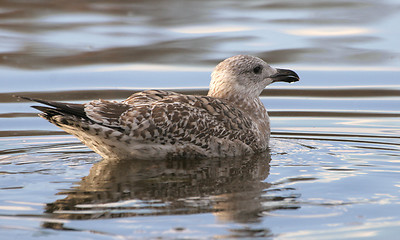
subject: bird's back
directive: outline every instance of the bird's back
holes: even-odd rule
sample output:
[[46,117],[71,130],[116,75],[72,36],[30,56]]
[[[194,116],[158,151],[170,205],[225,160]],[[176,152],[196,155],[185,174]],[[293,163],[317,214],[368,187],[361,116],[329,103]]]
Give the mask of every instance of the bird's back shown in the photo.
[[104,157],[111,158],[135,158],[139,159],[181,157],[211,157],[236,156],[265,150],[268,145],[268,139],[260,137],[259,128],[251,118],[245,112],[222,99],[205,96],[184,95],[167,91],[150,90],[134,94],[127,99],[121,102],[101,100],[96,100],[83,105],[83,111],[79,114],[62,111],[62,107],[55,108],[60,114],[54,114],[55,109],[44,111],[41,116],[77,137],[88,146]]

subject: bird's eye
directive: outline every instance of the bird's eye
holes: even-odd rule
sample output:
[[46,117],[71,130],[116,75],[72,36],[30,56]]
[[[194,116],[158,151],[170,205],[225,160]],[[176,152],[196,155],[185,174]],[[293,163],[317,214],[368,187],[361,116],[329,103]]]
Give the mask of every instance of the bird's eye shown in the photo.
[[260,74],[262,71],[262,66],[256,66],[253,70],[254,73],[256,74]]

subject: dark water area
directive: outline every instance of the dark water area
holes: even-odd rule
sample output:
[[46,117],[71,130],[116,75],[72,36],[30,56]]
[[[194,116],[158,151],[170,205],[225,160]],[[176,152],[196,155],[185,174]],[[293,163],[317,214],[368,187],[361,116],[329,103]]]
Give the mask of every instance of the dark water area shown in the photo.
[[[345,1],[290,0],[280,1],[66,1],[0,1],[0,239],[184,239],[242,238],[249,239],[396,239],[400,231],[400,27],[400,1],[349,0]],[[272,136],[270,151],[260,155],[229,159],[129,161],[105,161],[77,140],[39,117],[31,103],[12,97],[18,95],[54,100],[81,103],[99,98],[121,100],[140,90],[149,89],[169,89],[187,94],[206,95],[212,69],[220,61],[235,54],[248,54],[261,57],[274,67],[294,69],[302,79],[294,84],[279,83],[267,87],[260,96],[271,117]]]

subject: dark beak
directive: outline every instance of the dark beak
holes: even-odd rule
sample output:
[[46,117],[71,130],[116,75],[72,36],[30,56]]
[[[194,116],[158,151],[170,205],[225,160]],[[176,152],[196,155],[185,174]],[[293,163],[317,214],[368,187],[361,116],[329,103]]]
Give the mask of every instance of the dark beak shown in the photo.
[[299,77],[294,71],[286,69],[277,69],[277,73],[269,77],[274,81],[272,82],[286,82],[290,83],[294,82],[299,81],[300,78]]

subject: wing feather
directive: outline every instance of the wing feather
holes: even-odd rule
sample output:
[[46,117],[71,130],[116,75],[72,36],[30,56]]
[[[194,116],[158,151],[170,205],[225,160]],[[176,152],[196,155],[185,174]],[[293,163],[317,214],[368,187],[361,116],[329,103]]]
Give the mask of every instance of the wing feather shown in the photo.
[[[150,101],[154,96],[140,96],[141,99],[145,99],[146,104],[135,104],[120,116],[120,126],[128,131],[131,136],[146,141],[146,140],[163,144],[181,142],[190,142],[201,147],[206,148],[212,138],[216,138],[233,140],[240,140],[249,145],[256,137],[253,132],[249,130],[253,127],[252,121],[244,115],[242,111],[231,106],[222,100],[205,96],[189,96],[170,92],[159,99]],[[139,96],[134,96],[129,100],[132,102],[134,98]]]

